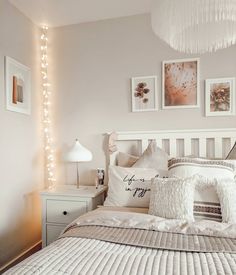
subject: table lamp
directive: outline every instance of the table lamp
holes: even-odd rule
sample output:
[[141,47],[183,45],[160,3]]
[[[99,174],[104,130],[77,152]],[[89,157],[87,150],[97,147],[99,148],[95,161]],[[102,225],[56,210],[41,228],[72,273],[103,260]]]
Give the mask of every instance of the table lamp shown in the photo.
[[79,170],[78,163],[81,162],[87,162],[92,160],[92,153],[87,149],[83,146],[82,146],[78,140],[77,138],[74,145],[67,153],[66,156],[66,161],[76,163],[77,169],[77,188],[79,188]]

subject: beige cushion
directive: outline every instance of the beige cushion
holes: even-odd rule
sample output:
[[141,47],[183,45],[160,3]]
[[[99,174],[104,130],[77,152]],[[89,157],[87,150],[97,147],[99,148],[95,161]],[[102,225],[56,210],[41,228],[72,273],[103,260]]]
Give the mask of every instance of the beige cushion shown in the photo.
[[118,166],[125,167],[132,167],[139,158],[139,157],[128,154],[121,152],[118,153],[117,162]]
[[226,158],[226,160],[236,160],[236,142],[230,151]]
[[137,160],[133,166],[133,167],[146,168],[151,168],[155,169],[159,171],[167,171],[168,169],[168,154],[156,145],[156,141],[151,141],[147,148],[144,152],[142,156]]

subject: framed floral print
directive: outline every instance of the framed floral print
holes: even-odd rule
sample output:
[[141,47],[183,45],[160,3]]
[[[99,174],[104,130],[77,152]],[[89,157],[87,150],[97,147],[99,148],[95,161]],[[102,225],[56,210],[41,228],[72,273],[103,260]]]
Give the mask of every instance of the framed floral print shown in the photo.
[[235,78],[221,78],[217,79],[207,79],[205,83],[205,112],[206,116],[230,116],[235,115]]
[[132,112],[156,111],[158,110],[157,91],[157,77],[155,76],[146,76],[142,77],[134,77],[131,79],[132,101]]
[[162,108],[165,109],[190,108],[196,108],[200,106],[199,91],[199,61],[198,57],[193,59],[183,59],[167,61],[164,61],[162,65]]

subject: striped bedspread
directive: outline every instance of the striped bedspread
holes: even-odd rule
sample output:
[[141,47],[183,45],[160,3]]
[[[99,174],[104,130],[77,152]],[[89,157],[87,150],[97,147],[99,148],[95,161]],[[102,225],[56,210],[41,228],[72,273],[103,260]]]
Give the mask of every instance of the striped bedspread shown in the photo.
[[72,228],[61,236],[61,238],[70,237],[76,237],[101,240],[114,243],[134,246],[138,247],[153,248],[158,249],[179,251],[192,252],[225,252],[232,253],[236,254],[236,238],[226,238],[222,237],[220,238],[211,236],[197,235],[184,234],[180,233],[164,232],[131,228],[120,228],[101,226],[95,226],[79,226]]
[[[65,233],[56,241],[41,251],[32,256],[4,274],[29,275],[33,274],[48,275],[77,274],[100,275],[143,275],[211,275],[236,274],[236,250],[235,235],[233,234],[235,227],[222,225],[220,229],[216,229],[216,223],[212,223],[212,231],[208,227],[197,224],[194,228],[190,229],[188,224],[175,221],[165,221],[146,214],[130,213],[118,213],[102,211],[95,212],[80,218],[68,227]],[[192,235],[194,230],[199,233]],[[164,230],[155,230],[159,227]]]

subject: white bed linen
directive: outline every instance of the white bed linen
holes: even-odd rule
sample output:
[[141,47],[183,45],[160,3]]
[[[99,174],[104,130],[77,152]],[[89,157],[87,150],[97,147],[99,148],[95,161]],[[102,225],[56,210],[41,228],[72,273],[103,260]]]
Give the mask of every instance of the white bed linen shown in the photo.
[[[37,274],[41,275],[84,274],[92,275],[96,274],[109,275],[153,275],[211,275],[236,274],[236,254],[232,253],[200,253],[184,252],[156,249],[137,247],[112,243],[99,240],[67,237],[58,240],[5,273],[15,275],[28,275]],[[115,211],[108,208],[103,208],[91,212],[81,217],[69,226],[79,224],[99,224],[113,226],[145,228],[150,228],[175,232],[193,233],[222,236],[236,236],[235,231],[236,225],[231,225],[209,221],[203,223],[202,221],[189,224],[187,222],[175,220],[168,220],[141,213],[135,213],[139,210],[134,208],[133,212],[127,212],[125,208],[121,211]]]
[[[125,208],[116,211],[120,208],[114,208],[101,208],[90,212],[80,217],[67,226],[65,230],[76,225],[82,226],[87,225],[97,225],[114,227],[129,228],[134,228],[167,232],[187,234],[193,234],[211,236],[231,238],[236,238],[236,224],[220,223],[215,221],[207,220],[201,220],[193,222],[190,222],[182,220],[172,219],[168,219],[138,212],[136,211],[142,211],[137,208]],[[127,212],[128,209],[131,210]]]

